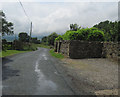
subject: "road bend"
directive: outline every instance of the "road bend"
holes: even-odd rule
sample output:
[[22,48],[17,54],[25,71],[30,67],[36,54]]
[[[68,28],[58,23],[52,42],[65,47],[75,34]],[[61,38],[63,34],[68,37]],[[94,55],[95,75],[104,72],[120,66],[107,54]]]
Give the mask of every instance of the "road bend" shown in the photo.
[[57,64],[59,63],[57,59],[53,58],[49,53],[49,49],[43,48],[38,48],[38,50],[36,51],[19,54],[9,57],[4,58],[2,64],[2,86],[3,84],[2,93],[4,95],[74,95],[74,93],[70,87],[64,79],[59,73],[55,66],[55,64]]

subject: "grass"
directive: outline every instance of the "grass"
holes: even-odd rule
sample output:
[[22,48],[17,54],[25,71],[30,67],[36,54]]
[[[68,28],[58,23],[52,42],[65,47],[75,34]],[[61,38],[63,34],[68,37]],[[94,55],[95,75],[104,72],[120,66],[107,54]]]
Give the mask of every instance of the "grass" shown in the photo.
[[28,45],[24,46],[24,50],[23,51],[15,50],[8,50],[0,52],[0,57],[4,57],[9,56],[16,54],[22,53],[26,52],[33,51],[37,50],[37,47],[49,48],[51,47],[43,44],[36,44],[32,43],[30,47]]
[[64,58],[64,55],[63,54],[54,52],[54,50],[52,49],[49,51],[52,56],[57,58],[62,59]]
[[12,50],[8,50],[0,52],[0,57],[4,57],[9,56],[20,53],[28,52],[29,51],[24,51]]
[[[0,57],[4,57],[9,56],[16,54],[27,52],[37,50],[37,46],[38,47],[48,48],[49,50],[50,46],[42,44],[34,44],[32,43],[30,48],[32,48],[28,50],[28,49],[27,45],[25,48],[27,49],[25,51],[13,50],[8,50],[0,52]],[[50,52],[51,55],[57,58],[61,59],[65,58],[63,57],[65,56],[60,53],[57,53],[53,51],[55,50],[51,49]]]
[[2,51],[0,51],[0,57],[2,57]]
[[[36,50],[37,47],[47,48],[50,49],[50,46],[43,44],[31,44],[31,48],[34,50]],[[62,59],[65,57],[60,53],[55,53],[53,49],[51,49],[50,52],[51,55],[57,58]]]
[[33,44],[32,42],[31,47],[32,49],[36,49],[38,47],[48,48],[49,50],[50,46],[42,44]]
[[24,48],[24,50],[27,50],[25,51],[29,50],[33,51],[37,50],[37,47],[49,48],[51,47],[43,44],[37,44],[31,43],[29,47],[29,45],[25,45]]

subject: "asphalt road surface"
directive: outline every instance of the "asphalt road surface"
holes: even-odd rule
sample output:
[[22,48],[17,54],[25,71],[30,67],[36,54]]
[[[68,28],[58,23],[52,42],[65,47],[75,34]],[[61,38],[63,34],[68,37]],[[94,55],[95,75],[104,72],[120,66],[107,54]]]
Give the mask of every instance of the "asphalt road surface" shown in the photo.
[[2,81],[3,86],[2,93],[4,95],[74,95],[74,93],[73,91],[68,84],[64,79],[59,73],[55,66],[55,64],[59,64],[59,60],[55,58],[54,58],[49,54],[49,50],[44,48],[40,48],[36,51],[19,54],[9,57],[4,58],[2,64]]

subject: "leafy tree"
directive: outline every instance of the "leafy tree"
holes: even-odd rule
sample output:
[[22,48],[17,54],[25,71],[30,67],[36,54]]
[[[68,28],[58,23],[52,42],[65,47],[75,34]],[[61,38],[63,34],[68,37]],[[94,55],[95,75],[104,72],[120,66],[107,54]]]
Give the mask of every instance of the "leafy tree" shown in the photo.
[[103,31],[98,30],[94,30],[90,32],[87,39],[89,41],[104,41],[104,35]]
[[19,34],[19,41],[24,42],[29,42],[30,37],[29,37],[27,33],[23,32],[22,32],[20,33]]
[[46,43],[47,41],[47,36],[44,36],[42,39],[42,43]]
[[63,40],[63,36],[59,35],[55,40],[55,41],[62,40]]
[[118,41],[119,40],[118,36],[119,36],[120,29],[119,31],[120,27],[119,24],[120,22],[118,21],[112,22],[107,20],[103,22],[98,23],[100,24],[94,25],[94,27],[98,28],[98,29],[103,31],[105,35],[105,41]]
[[78,27],[80,26],[76,24],[70,24],[70,30],[75,31],[76,31],[82,27]]
[[56,38],[56,40],[63,40],[61,39],[66,40],[77,40],[90,41],[104,41],[104,35],[103,31],[101,31],[94,27],[90,28],[85,28],[87,29],[83,28],[85,29],[80,29],[76,31],[70,31],[72,30],[66,31],[66,33],[65,34]]
[[2,19],[2,32],[0,31],[2,34],[3,35],[7,35],[14,34],[13,31],[13,23],[12,22],[8,22],[6,19],[5,14],[2,12],[0,12],[0,16],[2,17],[1,21]]
[[36,43],[36,44],[40,43],[40,40],[37,39],[37,37],[33,37],[35,38],[32,38],[32,43]]
[[[120,41],[120,21],[118,21],[118,30],[117,28],[118,32],[116,35],[118,36],[116,36],[116,40]],[[117,32],[117,31],[116,30],[116,32]]]
[[24,49],[24,45],[23,42],[22,42],[18,40],[14,40],[13,43],[13,49],[18,50],[23,50]]
[[69,30],[67,31],[66,32],[63,36],[63,40],[70,40],[70,33],[71,33],[73,32]]
[[87,29],[84,28],[77,31],[78,34],[79,32],[78,38],[77,36],[77,40],[85,40],[86,41],[88,37],[89,33],[93,30],[90,30],[93,28],[85,28]]
[[54,32],[48,36],[48,44],[50,45],[54,45],[54,42],[55,40],[58,36],[56,32]]
[[2,39],[2,50],[5,51],[7,50],[7,40],[6,39]]

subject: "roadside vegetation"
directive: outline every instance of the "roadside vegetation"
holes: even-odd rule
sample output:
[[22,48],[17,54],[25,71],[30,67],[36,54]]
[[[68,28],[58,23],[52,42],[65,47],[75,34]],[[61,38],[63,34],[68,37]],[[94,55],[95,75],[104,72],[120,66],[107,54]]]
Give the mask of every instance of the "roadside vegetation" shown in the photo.
[[[16,39],[12,42],[8,42],[6,39],[2,39],[2,50],[3,56],[5,56],[18,53],[29,51],[33,51],[37,50],[37,47],[49,48],[53,50],[50,50],[50,54],[58,58],[63,58],[63,56],[62,54],[54,53],[54,51],[53,49],[55,41],[68,40],[73,40],[90,41],[111,41],[116,42],[120,40],[120,35],[118,33],[120,30],[120,21],[118,21],[112,22],[107,20],[103,22],[101,22],[99,23],[90,28],[86,28],[82,27],[77,24],[70,24],[70,29],[65,32],[64,34],[60,35],[55,32],[54,32],[47,36],[45,36],[40,40],[37,39],[37,37],[30,37],[27,32],[20,32],[18,35],[18,39]],[[1,33],[3,36],[8,35],[12,35],[14,34],[13,29],[14,24],[12,22],[8,22],[5,17],[5,15],[2,11],[2,33]]]
[[54,52],[54,49],[52,49],[49,51],[52,56],[56,58],[63,59],[64,57],[64,55],[60,53]]
[[14,55],[15,54],[28,52],[29,51],[24,51],[12,50],[5,50],[7,51],[2,51],[2,55],[1,53],[0,57],[4,57]]
[[108,21],[100,22],[100,23],[95,25],[91,28],[83,28],[76,24],[70,24],[70,30],[66,31],[67,32],[62,35],[57,35],[59,36],[55,39],[56,41],[61,40],[75,40],[90,41],[111,41],[116,42],[120,40],[119,36],[120,38],[120,35],[118,33],[119,31],[117,30],[120,30],[120,20],[118,23],[117,21],[113,22],[106,20]]
[[111,42],[109,41],[115,42],[120,41],[120,33],[119,35],[120,27],[120,21],[116,21],[114,22],[106,20],[106,21],[101,22],[97,24],[90,28],[84,27],[82,27],[77,24],[70,24],[70,29],[65,32],[65,33],[60,35],[55,32],[54,32],[47,36],[44,36],[41,41],[43,43],[47,45],[51,45],[54,46],[54,42],[56,41],[65,40],[74,40],[89,41],[97,41],[108,42],[106,41]]
[[4,50],[1,52],[0,53],[0,57],[4,57],[9,56],[16,54],[28,52],[37,50],[38,47],[47,48],[48,48],[49,50],[50,46],[42,44],[37,44],[31,43],[30,48],[29,50],[29,46],[25,46],[24,49],[25,50]]
[[[28,52],[29,51],[33,51],[37,50],[37,47],[49,48],[51,47],[45,44],[41,43],[41,41],[36,38],[38,37],[31,37],[27,34],[29,33],[24,32],[20,32],[18,35],[18,39],[16,39],[12,42],[8,42],[6,39],[2,39],[2,52],[0,52],[0,57],[4,57],[20,53]],[[13,35],[14,33],[14,26],[13,28],[14,24],[11,22],[9,22],[6,20],[5,13],[3,12],[1,12],[2,18],[2,36]]]

